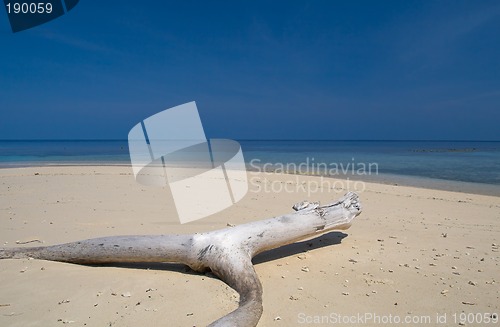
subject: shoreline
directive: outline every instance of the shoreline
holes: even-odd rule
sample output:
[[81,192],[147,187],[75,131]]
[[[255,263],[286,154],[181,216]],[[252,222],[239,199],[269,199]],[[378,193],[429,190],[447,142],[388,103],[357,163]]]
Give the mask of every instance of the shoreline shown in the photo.
[[[356,181],[386,185],[405,186],[433,190],[447,191],[500,197],[500,185],[441,179],[411,175],[400,175],[396,174],[382,173],[363,175],[352,175],[348,174],[342,175],[331,175],[309,174],[297,173],[288,171],[286,172],[278,172],[279,174],[283,173],[288,175],[321,177],[331,179],[336,179],[346,181]],[[129,167],[132,173],[131,163],[121,162],[50,162],[46,163],[38,162],[32,162],[28,163],[13,163],[8,165],[0,164],[0,171],[6,169],[31,168],[58,167]],[[251,169],[247,163],[247,173],[257,172],[268,173],[277,173],[272,170],[262,170]]]
[[[375,177],[368,175],[363,177],[359,176],[351,176],[347,177],[343,176],[323,176],[321,177],[372,183],[385,185],[402,186],[420,188],[430,190],[448,191],[461,193],[494,196],[500,197],[500,185],[450,180],[441,179],[417,176],[390,174],[380,173]],[[306,176],[321,176],[315,175],[303,175]]]

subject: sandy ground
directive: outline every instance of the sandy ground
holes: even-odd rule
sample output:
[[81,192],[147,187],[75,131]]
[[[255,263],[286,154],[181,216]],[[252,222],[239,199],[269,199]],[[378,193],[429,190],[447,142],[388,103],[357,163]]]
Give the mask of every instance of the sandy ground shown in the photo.
[[[180,226],[168,189],[141,186],[135,182],[130,167],[47,167],[0,169],[0,247],[20,246],[15,242],[31,242],[22,246],[47,245],[106,235],[188,233],[210,230],[289,213],[293,204],[305,199],[328,203],[340,197],[347,189],[359,191],[364,210],[348,231],[329,233],[315,239],[297,243],[259,255],[254,261],[264,289],[264,312],[258,326],[349,325],[388,325],[392,323],[413,321],[413,325],[485,325],[494,325],[491,313],[500,313],[500,198],[489,196],[359,182],[355,185],[344,181],[303,176],[250,173],[250,191],[238,204],[205,219]],[[175,326],[204,326],[237,307],[238,294],[214,276],[196,274],[179,265],[159,264],[120,266],[85,266],[36,260],[0,260],[0,326]]]

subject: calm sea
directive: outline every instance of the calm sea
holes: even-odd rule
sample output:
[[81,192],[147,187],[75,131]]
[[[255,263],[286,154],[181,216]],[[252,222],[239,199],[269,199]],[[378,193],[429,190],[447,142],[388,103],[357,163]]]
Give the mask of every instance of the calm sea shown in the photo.
[[[239,140],[249,169],[259,169],[263,167],[272,170],[329,175],[358,179],[374,180],[422,186],[435,186],[439,188],[475,191],[474,187],[494,191],[478,192],[500,195],[500,153],[500,142],[444,141],[257,141]],[[130,165],[127,141],[118,140],[114,141],[77,141],[73,140],[63,141],[0,141],[0,167],[51,165],[91,164],[112,165]]]

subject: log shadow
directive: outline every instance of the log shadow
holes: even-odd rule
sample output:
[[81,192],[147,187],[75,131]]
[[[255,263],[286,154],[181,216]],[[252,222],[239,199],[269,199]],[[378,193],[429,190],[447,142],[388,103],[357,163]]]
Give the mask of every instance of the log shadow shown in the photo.
[[261,253],[254,257],[252,261],[254,265],[287,257],[291,256],[332,245],[340,244],[343,238],[347,237],[347,234],[340,232],[335,231],[324,234],[315,238],[293,243],[274,249]]
[[94,267],[109,267],[122,268],[133,269],[146,270],[165,271],[169,271],[183,274],[196,275],[200,275],[200,273],[196,272],[191,269],[186,265],[180,263],[158,262],[137,263],[131,262],[125,262],[123,263],[110,263],[88,264],[84,264],[85,266]]

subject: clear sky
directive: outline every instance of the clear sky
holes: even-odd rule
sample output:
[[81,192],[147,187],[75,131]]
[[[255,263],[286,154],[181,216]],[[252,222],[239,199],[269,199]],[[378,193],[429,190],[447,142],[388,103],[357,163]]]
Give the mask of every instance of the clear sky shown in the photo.
[[58,19],[23,32],[11,33],[5,10],[0,10],[0,139],[126,139],[130,129],[141,120],[164,109],[191,101],[196,101],[208,137],[243,139],[333,139],[500,140],[500,1],[209,1],[98,1],[82,0],[74,9]]

